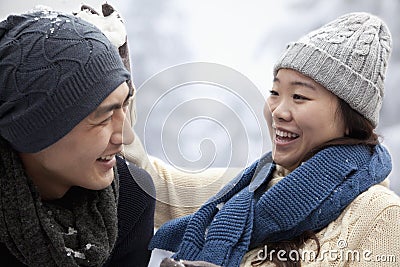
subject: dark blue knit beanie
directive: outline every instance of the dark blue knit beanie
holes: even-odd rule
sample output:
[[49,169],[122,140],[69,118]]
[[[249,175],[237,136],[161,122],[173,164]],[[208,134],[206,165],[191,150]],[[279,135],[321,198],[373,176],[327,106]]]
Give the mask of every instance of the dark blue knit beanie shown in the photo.
[[121,84],[131,78],[124,65],[117,50],[100,30],[91,24],[72,15],[44,11],[10,16],[4,21],[0,22],[0,136],[7,140],[17,152],[37,152],[51,145],[67,134],[81,121],[99,106],[101,102]]

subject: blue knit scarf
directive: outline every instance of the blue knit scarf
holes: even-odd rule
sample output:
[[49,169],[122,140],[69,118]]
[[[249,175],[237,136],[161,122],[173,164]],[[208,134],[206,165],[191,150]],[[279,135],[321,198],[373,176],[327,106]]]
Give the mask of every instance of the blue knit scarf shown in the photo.
[[332,146],[319,152],[265,192],[262,191],[271,178],[275,165],[272,161],[270,152],[246,169],[207,202],[194,214],[173,220],[163,225],[157,232],[150,245],[151,249],[158,248],[176,252],[174,258],[178,259],[207,261],[222,266],[238,266],[245,253],[251,248],[268,241],[290,240],[308,230],[317,231],[325,227],[339,216],[342,211],[359,195],[373,185],[383,181],[391,171],[391,159],[387,149],[380,145],[376,145],[372,154],[370,148],[362,145],[354,146]]

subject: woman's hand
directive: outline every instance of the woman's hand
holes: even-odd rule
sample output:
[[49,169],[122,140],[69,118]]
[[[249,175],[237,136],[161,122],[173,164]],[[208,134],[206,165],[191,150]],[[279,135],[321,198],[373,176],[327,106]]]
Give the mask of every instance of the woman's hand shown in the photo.
[[170,258],[166,258],[161,262],[160,267],[219,267],[219,266],[208,262],[200,261],[183,261],[185,260],[177,261],[175,260]]

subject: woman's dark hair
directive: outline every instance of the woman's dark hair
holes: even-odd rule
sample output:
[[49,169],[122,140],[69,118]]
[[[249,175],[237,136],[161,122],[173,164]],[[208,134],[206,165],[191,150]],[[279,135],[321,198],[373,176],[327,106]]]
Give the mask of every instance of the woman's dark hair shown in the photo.
[[336,145],[359,145],[363,144],[368,146],[371,150],[371,154],[376,144],[380,144],[379,136],[374,131],[374,127],[371,122],[359,113],[350,107],[348,103],[343,100],[339,98],[339,102],[338,107],[336,111],[336,119],[343,120],[346,131],[346,135],[342,137],[331,140],[323,144],[312,149],[305,157],[303,160],[304,162],[320,151],[325,148]]
[[324,147],[337,144],[340,145],[347,145],[364,144],[369,146],[373,148],[375,145],[379,144],[379,137],[374,131],[374,127],[371,122],[359,113],[350,107],[348,103],[343,100],[339,98],[339,103],[338,108],[336,114],[336,119],[342,119],[347,130],[346,137],[336,139],[331,141],[324,145]]
[[[339,145],[358,145],[363,144],[369,146],[372,153],[374,146],[380,143],[378,135],[374,132],[374,128],[371,122],[349,106],[345,101],[339,98],[339,104],[336,113],[336,119],[343,120],[346,130],[346,136],[331,140],[315,148],[305,157],[304,161],[310,158],[321,150],[330,146]],[[315,233],[311,231],[306,231],[301,235],[290,240],[277,242],[271,242],[265,241],[264,244],[268,246],[270,252],[284,250],[287,256],[294,251],[299,251],[304,245],[307,240],[314,240],[317,245],[317,250],[316,255],[318,255],[320,248],[320,243]],[[280,267],[297,267],[301,266],[301,259],[294,259],[286,256],[287,261],[281,261],[277,258],[276,254],[264,255],[263,259],[257,259],[251,262],[252,266],[258,266],[267,260],[271,259],[273,263]]]

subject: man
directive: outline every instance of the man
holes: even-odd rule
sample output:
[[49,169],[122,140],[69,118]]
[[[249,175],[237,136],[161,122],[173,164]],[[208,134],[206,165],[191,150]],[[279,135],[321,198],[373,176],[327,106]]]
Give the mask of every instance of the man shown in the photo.
[[[132,143],[133,135],[129,123],[124,123],[133,91],[130,81],[130,75],[123,63],[117,50],[100,30],[92,24],[74,16],[50,11],[38,11],[32,13],[10,16],[0,24],[0,253],[3,261],[10,262],[12,266],[125,266],[147,266],[150,254],[146,247],[153,234],[154,198],[154,188],[150,177],[145,171],[127,163],[118,155],[126,144]],[[139,187],[137,180],[143,181]]]
[[[198,173],[190,173],[179,170],[155,157],[148,156],[141,142],[135,132],[134,137],[132,142],[124,146],[123,153],[127,160],[144,169],[150,174],[154,182],[157,193],[155,220],[155,226],[158,227],[167,221],[178,217],[193,213],[211,196],[217,192],[231,179],[241,170],[238,168],[232,168],[228,169],[220,168],[211,168]],[[124,22],[118,13],[110,4],[103,4],[101,14],[89,6],[83,5],[80,12],[75,15],[92,23],[102,30],[109,39],[119,50],[120,54],[127,69],[130,70],[130,65],[129,50]],[[128,120],[132,128],[136,122],[136,99],[134,95],[129,106]]]

